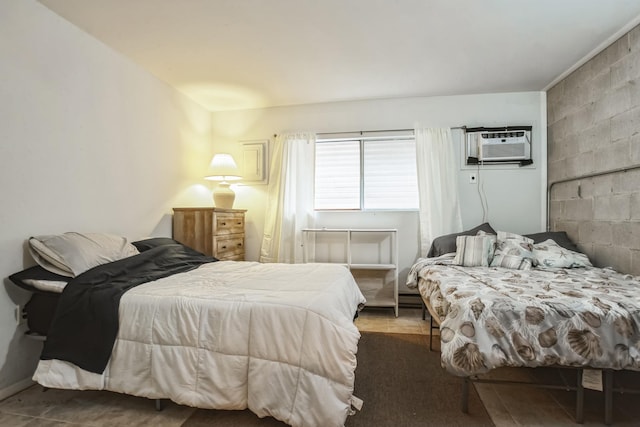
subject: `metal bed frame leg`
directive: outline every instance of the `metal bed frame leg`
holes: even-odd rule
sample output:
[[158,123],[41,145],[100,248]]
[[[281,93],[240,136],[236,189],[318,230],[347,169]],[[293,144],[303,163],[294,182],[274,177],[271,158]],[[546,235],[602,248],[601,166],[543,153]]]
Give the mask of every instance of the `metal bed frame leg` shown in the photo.
[[434,331],[433,322],[433,318],[434,317],[430,316],[430,326],[429,343],[429,347],[430,351],[433,351],[432,345],[433,337],[433,329]]
[[470,381],[469,377],[464,377],[463,379],[462,388],[461,409],[463,413],[468,414],[469,410],[468,411],[469,397],[469,389]]
[[583,369],[578,369],[577,372],[576,397],[576,423],[580,424],[584,424],[584,389],[582,384],[583,374]]
[[612,425],[612,417],[613,395],[613,369],[604,369],[605,380],[604,384],[605,402],[605,425]]
[[156,411],[162,411],[163,407],[162,403],[162,399],[155,399],[155,407]]

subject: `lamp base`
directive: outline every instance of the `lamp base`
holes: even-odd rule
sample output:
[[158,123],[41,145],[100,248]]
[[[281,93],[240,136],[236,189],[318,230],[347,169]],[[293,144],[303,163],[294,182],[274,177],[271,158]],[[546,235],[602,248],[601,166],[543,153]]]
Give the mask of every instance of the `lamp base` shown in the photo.
[[235,198],[235,192],[230,188],[230,184],[224,181],[223,180],[213,192],[213,198],[215,207],[226,209],[232,209]]

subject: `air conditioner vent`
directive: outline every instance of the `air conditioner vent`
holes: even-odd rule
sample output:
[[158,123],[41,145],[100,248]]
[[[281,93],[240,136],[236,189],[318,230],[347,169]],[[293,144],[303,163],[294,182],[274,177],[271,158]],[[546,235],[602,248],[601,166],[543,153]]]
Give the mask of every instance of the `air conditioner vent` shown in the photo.
[[510,143],[506,142],[501,144],[483,144],[481,152],[480,159],[485,160],[523,160],[529,157],[524,143]]

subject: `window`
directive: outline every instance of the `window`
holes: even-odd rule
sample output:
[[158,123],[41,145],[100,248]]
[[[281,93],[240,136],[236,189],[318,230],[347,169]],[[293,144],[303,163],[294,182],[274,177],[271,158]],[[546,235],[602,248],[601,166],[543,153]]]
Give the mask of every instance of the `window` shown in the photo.
[[418,209],[418,193],[417,182],[415,140],[412,132],[381,135],[381,132],[368,132],[351,136],[345,135],[329,138],[323,138],[319,135],[316,142],[315,188],[315,210],[369,210]]

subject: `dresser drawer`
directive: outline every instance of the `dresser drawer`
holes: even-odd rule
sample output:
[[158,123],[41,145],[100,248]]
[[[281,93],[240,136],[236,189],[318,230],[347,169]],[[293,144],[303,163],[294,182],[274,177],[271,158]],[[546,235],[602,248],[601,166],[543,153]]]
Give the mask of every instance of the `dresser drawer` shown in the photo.
[[216,236],[214,239],[215,256],[219,259],[231,259],[229,258],[237,259],[241,256],[243,259],[244,251],[244,235],[235,236]]
[[244,260],[245,256],[244,244],[245,230],[245,210],[235,209],[223,209],[206,207],[198,208],[174,208],[173,227],[173,235],[174,239],[201,252],[222,260]]
[[213,234],[216,235],[222,235],[244,233],[244,214],[224,213],[220,213],[216,212],[214,215]]

